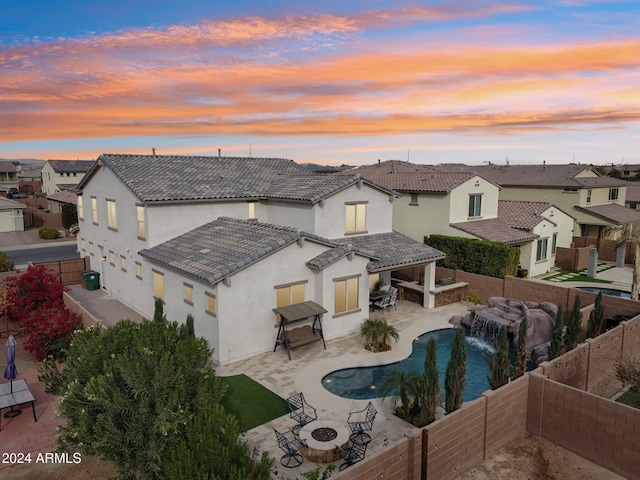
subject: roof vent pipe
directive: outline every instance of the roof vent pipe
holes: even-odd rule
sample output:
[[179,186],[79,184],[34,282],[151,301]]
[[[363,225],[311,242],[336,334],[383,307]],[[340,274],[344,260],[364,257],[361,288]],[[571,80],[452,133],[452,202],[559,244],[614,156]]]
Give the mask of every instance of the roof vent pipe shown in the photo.
[[156,154],[156,148],[152,148],[152,154],[155,158]]
[[221,148],[218,148],[218,157],[221,158]]

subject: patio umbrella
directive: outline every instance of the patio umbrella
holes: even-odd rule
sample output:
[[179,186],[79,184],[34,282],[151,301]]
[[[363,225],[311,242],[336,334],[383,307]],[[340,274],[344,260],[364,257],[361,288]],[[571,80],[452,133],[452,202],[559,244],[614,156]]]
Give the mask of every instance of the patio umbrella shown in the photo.
[[10,335],[6,343],[7,349],[7,365],[4,374],[4,379],[10,380],[11,384],[10,389],[12,393],[12,381],[16,378],[18,374],[17,369],[15,363],[15,348],[16,342],[14,336]]

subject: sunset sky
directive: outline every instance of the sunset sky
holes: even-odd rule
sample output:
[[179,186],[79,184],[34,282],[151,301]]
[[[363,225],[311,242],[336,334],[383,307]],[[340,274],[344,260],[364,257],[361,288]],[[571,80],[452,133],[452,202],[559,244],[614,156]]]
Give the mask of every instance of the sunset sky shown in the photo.
[[0,158],[91,159],[103,153],[151,153],[152,146],[161,154],[217,155],[219,147],[225,155],[291,158],[299,162],[364,164],[387,159],[409,160],[416,163],[466,162],[557,163],[640,163],[640,3],[636,0],[493,1],[273,0],[155,0],[133,1],[10,0],[0,2]]

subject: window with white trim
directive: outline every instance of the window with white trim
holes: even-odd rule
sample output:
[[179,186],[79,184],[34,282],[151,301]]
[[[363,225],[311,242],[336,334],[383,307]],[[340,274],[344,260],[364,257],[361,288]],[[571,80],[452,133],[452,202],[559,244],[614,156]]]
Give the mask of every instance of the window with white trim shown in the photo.
[[121,270],[126,272],[127,270],[127,261],[126,256],[122,256],[122,255],[120,256],[121,262]]
[[145,214],[144,205],[136,205],[137,217],[137,222],[138,230],[137,237],[140,239],[146,239],[146,233]]
[[207,314],[215,316],[216,302],[216,298],[214,294],[209,292],[205,292],[205,294],[207,302],[207,306],[205,310]]
[[91,197],[92,216],[92,220],[94,224],[98,225],[98,218],[97,201],[96,197]]
[[[292,283],[290,284],[275,286],[276,292],[276,308],[277,308],[305,302],[305,284],[308,282],[306,281]],[[280,321],[280,317],[278,314],[277,317],[278,322]]]
[[557,246],[557,238],[558,234],[556,233],[554,233],[552,237],[552,243],[551,250],[551,254],[554,255],[556,254]]
[[547,259],[547,258],[548,237],[543,239],[538,239],[537,242],[537,246],[536,261],[543,261]]
[[135,263],[136,267],[136,278],[142,280],[142,265],[141,263],[136,261]]
[[470,194],[469,197],[469,202],[468,217],[480,217],[481,213],[482,195],[480,194]]
[[616,187],[614,187],[609,189],[609,201],[614,201],[618,200],[619,196],[619,189]]
[[106,199],[107,211],[107,220],[108,228],[113,230],[117,230],[116,206],[116,201],[111,199]]
[[183,284],[185,288],[184,297],[184,302],[190,305],[193,305],[193,285],[190,284],[185,282]]
[[77,197],[77,209],[78,219],[80,220],[84,220],[83,198],[80,194],[79,194]]

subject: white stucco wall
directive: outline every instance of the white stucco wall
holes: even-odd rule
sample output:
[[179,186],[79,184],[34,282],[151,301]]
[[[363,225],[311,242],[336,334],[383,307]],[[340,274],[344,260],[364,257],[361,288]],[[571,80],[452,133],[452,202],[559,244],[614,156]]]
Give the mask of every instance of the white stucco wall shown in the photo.
[[[15,209],[10,209],[8,210],[4,210],[0,211],[0,232],[9,232],[16,231],[17,223],[15,217]],[[24,228],[20,229],[24,231]]]
[[393,230],[401,233],[419,242],[424,242],[424,235],[439,234],[446,234],[445,231],[449,229],[450,200],[448,195],[438,194],[428,194],[422,193],[418,194],[418,201],[417,205],[411,203],[411,193],[403,193],[403,196],[395,200],[393,206]]
[[363,184],[360,188],[354,185],[335,194],[325,199],[324,206],[316,205],[314,210],[315,214],[315,227],[313,233],[328,238],[337,238],[345,236],[346,226],[346,207],[345,202],[356,202],[367,201],[366,210],[366,229],[368,234],[384,233],[392,230],[393,203],[390,199],[390,195]]
[[450,194],[450,214],[449,223],[458,223],[470,220],[469,214],[469,196],[478,194],[482,195],[481,208],[481,216],[473,219],[489,219],[497,217],[499,190],[497,186],[480,177],[476,176],[452,190]]

